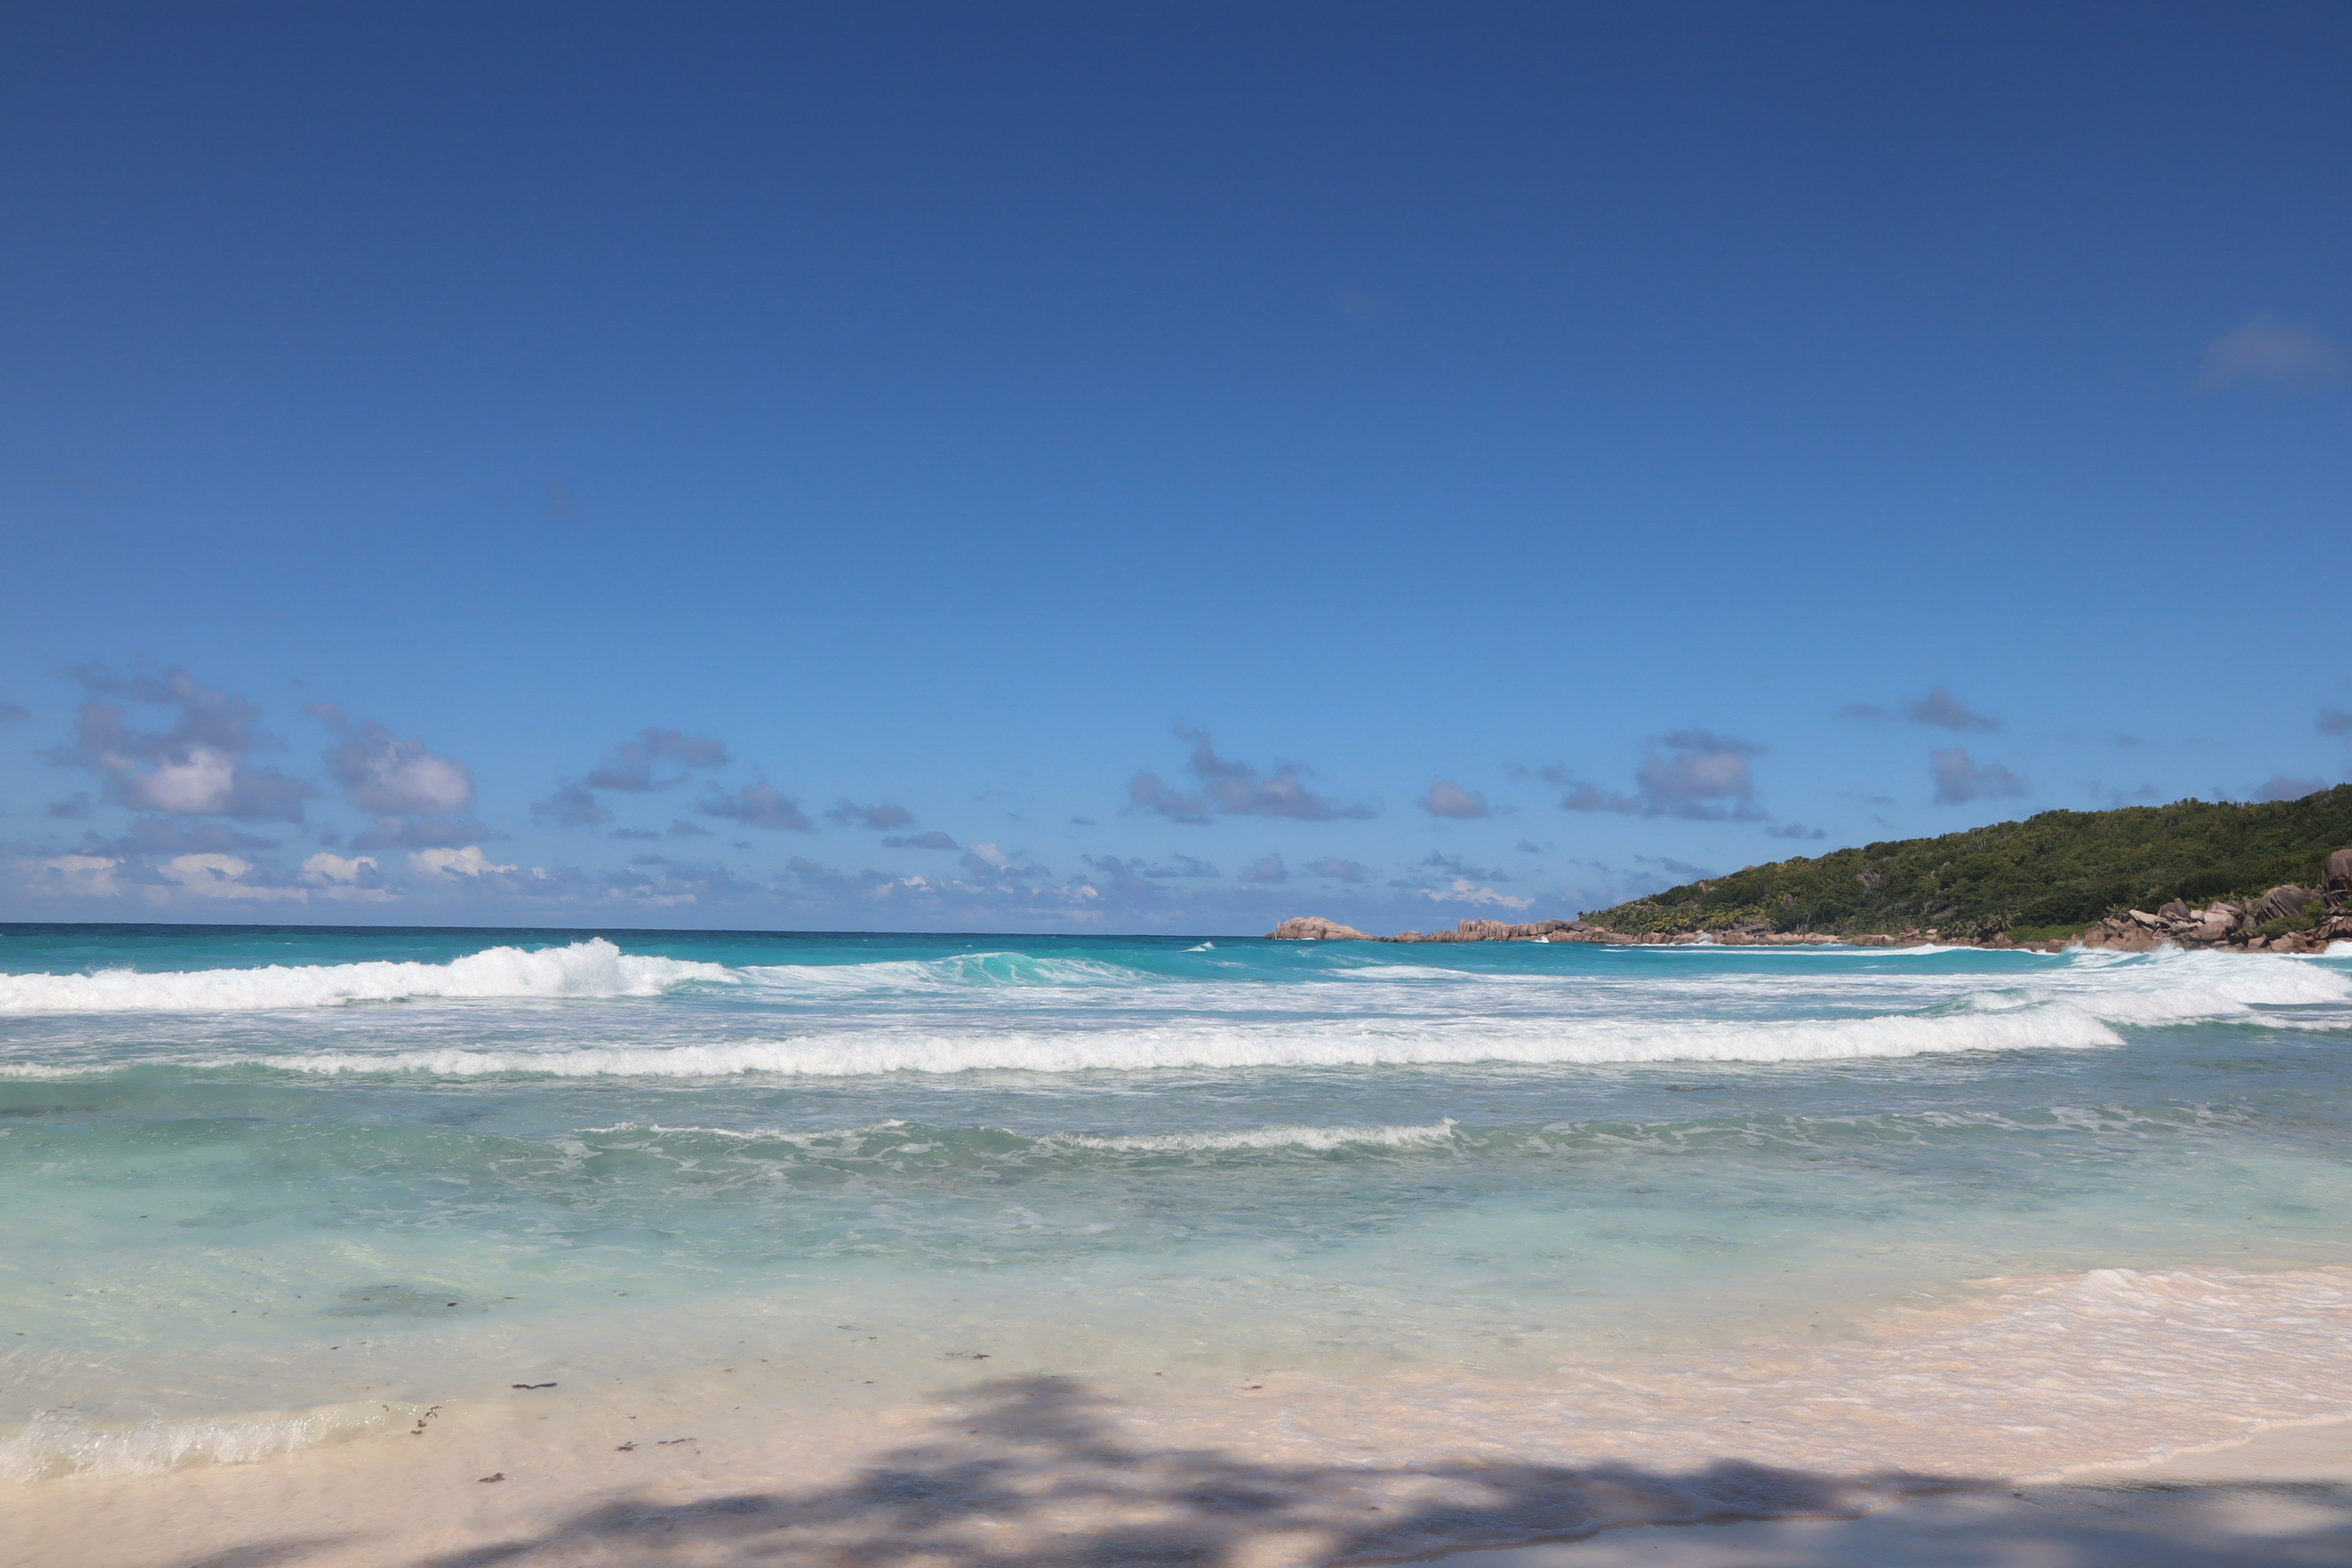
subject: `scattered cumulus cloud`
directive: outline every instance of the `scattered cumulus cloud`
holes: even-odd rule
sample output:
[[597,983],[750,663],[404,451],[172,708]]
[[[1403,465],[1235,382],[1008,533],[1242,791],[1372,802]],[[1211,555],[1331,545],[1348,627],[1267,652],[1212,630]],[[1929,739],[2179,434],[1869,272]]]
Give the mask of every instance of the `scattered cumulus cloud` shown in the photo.
[[2244,386],[2295,391],[2313,389],[2341,378],[2347,365],[2344,348],[2311,322],[2283,320],[2264,312],[2207,343],[2200,384],[2209,389]]
[[693,771],[724,767],[730,760],[724,743],[716,739],[689,735],[678,730],[646,727],[635,739],[620,742],[580,781],[564,784],[531,807],[534,816],[546,826],[596,828],[613,820],[615,814],[596,798],[595,790],[641,794],[671,787],[686,780]]
[[277,847],[277,841],[232,827],[226,821],[163,816],[135,816],[122,836],[101,842],[92,834],[83,847],[88,851],[125,857],[269,850]]
[[1145,868],[1142,875],[1155,879],[1215,879],[1221,876],[1219,868],[1213,864],[1190,855],[1177,854],[1170,857],[1167,862]]
[[305,709],[341,737],[323,755],[329,771],[353,806],[373,816],[410,816],[465,811],[474,800],[475,789],[469,768],[464,763],[432,752],[420,739],[394,737],[383,724],[371,721],[353,724],[336,703],[313,703]]
[[468,843],[493,841],[506,836],[493,832],[470,816],[462,818],[436,815],[406,817],[381,816],[372,827],[353,837],[352,847],[364,850],[385,850],[453,847]]
[[519,869],[517,866],[492,864],[478,845],[456,848],[441,847],[417,849],[407,857],[413,868],[428,877],[449,879],[470,879],[502,873],[513,873]]
[[86,818],[90,816],[93,802],[86,792],[78,792],[71,796],[48,803],[45,809],[45,815],[51,818],[70,820]]
[[804,832],[814,831],[814,825],[801,809],[796,800],[766,783],[756,783],[730,794],[713,787],[711,795],[696,805],[701,815],[740,822],[751,827]]
[[1150,811],[1187,824],[1206,824],[1213,815],[1259,816],[1316,821],[1371,816],[1375,812],[1369,805],[1335,803],[1306,785],[1303,778],[1313,771],[1299,763],[1281,763],[1266,774],[1248,763],[1218,756],[1208,733],[1179,724],[1174,732],[1192,747],[1185,767],[1197,783],[1190,792],[1170,785],[1156,773],[1139,772],[1129,783],[1129,809]]
[[886,837],[880,841],[885,847],[934,850],[954,850],[961,847],[951,836],[940,830],[929,830],[917,835]]
[[1906,700],[1896,710],[1868,703],[1847,704],[1839,710],[1842,716],[1872,721],[1891,721],[1898,718],[1916,724],[1958,731],[1994,731],[2000,728],[2000,720],[1972,710],[1943,686],[1936,686],[1921,698]]
[[1936,750],[1930,753],[1929,774],[1934,786],[1933,799],[1936,804],[1955,805],[1979,800],[2021,796],[2028,793],[2028,781],[1999,763],[1978,764],[1963,748]]
[[302,879],[322,888],[358,887],[381,876],[379,863],[371,857],[344,858],[322,851],[310,856],[302,862]]
[[1631,795],[1607,790],[1557,767],[1543,769],[1543,777],[1566,788],[1559,803],[1561,809],[1580,812],[1606,812],[1698,820],[1759,821],[1767,816],[1754,805],[1754,784],[1748,761],[1764,749],[1756,743],[1699,729],[1685,729],[1663,737],[1667,754],[1649,753],[1635,771],[1635,791]]
[[2319,733],[2333,735],[2352,735],[2352,713],[2328,705],[2320,709],[2315,726]]
[[[646,727],[635,739],[617,744],[605,760],[587,774],[583,782],[590,788],[628,792],[646,792],[667,787],[683,781],[689,771],[724,767],[731,761],[723,742],[716,739],[688,735],[677,730]],[[667,777],[657,777],[657,767],[667,762],[678,770]]]
[[1365,882],[1370,869],[1360,863],[1335,857],[1325,857],[1310,863],[1303,868],[1307,875],[1351,884]]
[[1288,873],[1280,854],[1272,854],[1244,868],[1239,875],[1245,883],[1262,885],[1284,882],[1288,879]]
[[0,702],[0,722],[11,722],[26,721],[30,718],[29,710],[21,705],[9,702]]
[[1486,817],[1493,814],[1493,810],[1483,795],[1468,790],[1454,781],[1441,779],[1433,782],[1426,795],[1418,803],[1422,809],[1433,816],[1456,819]]
[[1046,868],[1028,860],[1025,855],[1017,852],[1008,853],[993,843],[976,843],[960,858],[958,863],[966,873],[984,882],[999,885],[1025,883],[1048,878],[1051,874]]
[[1515,879],[1507,873],[1496,868],[1486,868],[1465,864],[1461,858],[1433,849],[1427,854],[1420,864],[1423,867],[1436,869],[1451,877],[1469,879],[1481,881],[1506,881]]
[[1505,894],[1492,888],[1479,885],[1467,879],[1457,879],[1444,889],[1420,889],[1414,896],[1435,902],[1494,907],[1523,911],[1533,905],[1533,899]]
[[1937,685],[1924,697],[1903,703],[1904,716],[1915,723],[1958,731],[1993,731],[2000,728],[2000,720],[1970,710],[1946,688]]
[[[69,670],[91,695],[77,708],[75,746],[50,755],[59,764],[89,768],[101,775],[109,800],[135,809],[250,820],[300,821],[304,801],[318,793],[310,784],[273,769],[249,765],[247,753],[278,745],[257,727],[258,710],[251,704],[197,683],[184,669],[121,678],[102,665],[85,663]],[[133,727],[125,702],[166,710],[170,724],[163,731]]]
[[916,820],[912,814],[901,805],[887,804],[861,805],[844,798],[825,813],[827,819],[840,826],[860,826],[877,831],[898,829],[913,826]]
[[550,796],[532,805],[531,811],[534,817],[551,826],[595,828],[614,820],[614,813],[598,802],[593,793],[582,783],[561,785]]
[[306,890],[297,887],[248,879],[256,868],[253,863],[236,856],[214,853],[192,853],[172,857],[156,864],[155,872],[179,895],[196,898],[258,901],[306,901]]
[[75,854],[68,854],[34,862],[28,882],[33,891],[82,897],[114,897],[125,890],[117,875],[123,863],[119,858]]
[[2283,802],[2298,800],[2329,787],[2324,779],[2316,777],[2301,777],[2281,774],[2273,777],[2255,788],[2250,798],[2256,802]]
[[1763,829],[1767,836],[1787,839],[1812,841],[1824,839],[1827,836],[1825,830],[1791,822],[1773,825]]

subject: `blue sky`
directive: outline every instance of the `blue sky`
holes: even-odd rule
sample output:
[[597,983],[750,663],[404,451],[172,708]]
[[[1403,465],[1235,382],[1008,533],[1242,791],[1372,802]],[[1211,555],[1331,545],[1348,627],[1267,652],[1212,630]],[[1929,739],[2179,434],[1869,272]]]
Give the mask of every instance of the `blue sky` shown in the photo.
[[2336,627],[2352,561],[2352,13],[2339,6],[399,7],[18,7],[0,58],[0,918],[1233,931],[1312,911],[1384,929],[1593,908],[1707,870],[2067,806],[2290,794],[2352,773],[2352,668]]

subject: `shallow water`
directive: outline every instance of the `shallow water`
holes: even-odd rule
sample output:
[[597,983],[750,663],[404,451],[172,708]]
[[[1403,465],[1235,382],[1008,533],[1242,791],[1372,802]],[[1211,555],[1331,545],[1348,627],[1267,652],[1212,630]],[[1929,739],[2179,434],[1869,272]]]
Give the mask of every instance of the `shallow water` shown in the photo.
[[[2145,1449],[2352,1405],[2329,1349],[2352,1321],[2352,961],[2215,954],[1279,943],[1226,940],[0,927],[0,1473],[21,1478],[238,1458],[405,1422],[411,1410],[525,1381],[692,1380],[739,1361],[777,1398],[848,1389],[905,1398],[992,1371],[1045,1371],[1126,1389],[1270,1377],[1279,1388],[1382,1391],[1382,1443],[1475,1442],[1546,1402],[1554,1427],[1597,1410],[1595,1377],[1645,1392],[1608,1411],[1605,1436],[1658,1458],[1719,1441],[1718,1421],[1770,1422],[1836,1386],[1880,1388],[1853,1435],[1790,1415],[1788,1438],[1864,1451],[1911,1409],[1989,1399],[2051,1464],[2129,1456],[2074,1451],[2105,1430]],[[1895,1351],[1934,1342],[1949,1366],[1931,1376]],[[2039,1415],[2003,1363],[2049,1391]]]

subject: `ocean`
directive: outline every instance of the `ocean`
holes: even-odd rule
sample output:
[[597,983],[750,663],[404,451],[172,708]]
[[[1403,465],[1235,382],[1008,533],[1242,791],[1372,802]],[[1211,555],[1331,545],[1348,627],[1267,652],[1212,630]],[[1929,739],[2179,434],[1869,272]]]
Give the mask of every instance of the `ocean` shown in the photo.
[[[1402,946],[1176,938],[0,926],[0,1485],[53,1495],[91,1479],[337,1454],[356,1479],[454,1430],[489,1434],[541,1397],[614,1466],[657,1445],[714,1447],[787,1426],[807,1454],[904,1453],[933,1417],[992,1401],[1079,1401],[1135,1452],[1222,1454],[1332,1476],[1431,1466],[1628,1466],[1651,1478],[1716,1476],[1730,1462],[1900,1488],[1959,1476],[2039,1474],[2237,1440],[2266,1425],[2352,1417],[2352,958],[1508,943]],[[1419,1527],[1415,1549],[1512,1535],[1493,1518]],[[1675,1504],[1711,1518],[1744,1506],[1714,1494]]]

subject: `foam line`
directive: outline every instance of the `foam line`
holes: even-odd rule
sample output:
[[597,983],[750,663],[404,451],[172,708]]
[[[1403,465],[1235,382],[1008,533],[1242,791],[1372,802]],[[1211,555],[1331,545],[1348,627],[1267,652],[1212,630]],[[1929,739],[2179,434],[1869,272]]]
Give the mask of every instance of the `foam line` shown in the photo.
[[732,983],[737,975],[721,965],[625,953],[610,942],[598,937],[564,947],[531,950],[501,945],[441,963],[378,961],[342,964],[153,972],[110,970],[87,974],[0,974],[0,1015],[165,1012],[237,1012],[428,998],[494,999],[649,997],[688,981]]
[[1958,1052],[2113,1047],[2123,1043],[2110,1026],[2086,1013],[2067,1007],[2023,1006],[2000,1011],[1772,1023],[1710,1021],[1667,1026],[1590,1022],[1482,1020],[1476,1027],[1379,1034],[1359,1023],[1203,1028],[1196,1026],[943,1034],[878,1030],[806,1035],[782,1039],[656,1047],[625,1046],[542,1050],[439,1049],[380,1053],[341,1051],[232,1058],[205,1065],[253,1065],[322,1074],[402,1072],[459,1078],[515,1074],[575,1077],[712,1078],[755,1072],[831,1078],[896,1072],[946,1074],[981,1069],[1057,1073],[1103,1070],[1454,1065],[1589,1065],[1685,1062],[1820,1062]]

